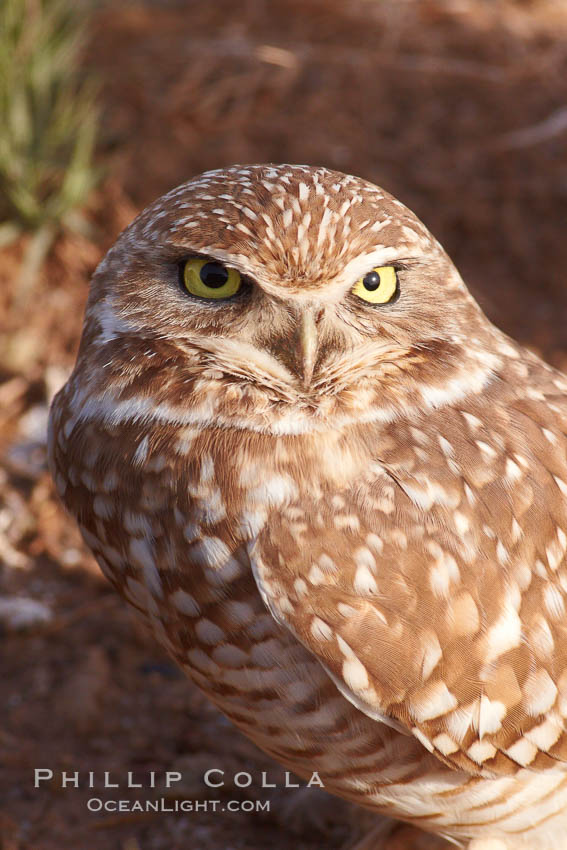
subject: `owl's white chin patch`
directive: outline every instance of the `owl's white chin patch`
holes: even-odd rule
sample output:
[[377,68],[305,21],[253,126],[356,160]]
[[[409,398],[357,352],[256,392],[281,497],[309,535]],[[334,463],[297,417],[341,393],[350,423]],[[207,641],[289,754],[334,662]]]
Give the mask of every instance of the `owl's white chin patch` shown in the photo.
[[302,407],[300,399],[294,404],[284,402],[271,408],[269,417],[260,413],[256,415],[251,411],[241,416],[224,413],[213,397],[192,406],[178,406],[165,402],[157,402],[150,397],[134,397],[118,402],[114,396],[104,393],[97,395],[86,389],[76,392],[72,397],[73,422],[101,421],[113,425],[131,423],[155,425],[159,423],[185,426],[233,428],[280,436],[339,430],[350,425],[375,422],[388,423],[402,416],[408,416],[454,403],[468,396],[479,392],[490,383],[494,375],[493,369],[485,364],[466,369],[440,387],[424,385],[413,395],[395,404],[375,404],[330,415],[324,404],[308,409]]

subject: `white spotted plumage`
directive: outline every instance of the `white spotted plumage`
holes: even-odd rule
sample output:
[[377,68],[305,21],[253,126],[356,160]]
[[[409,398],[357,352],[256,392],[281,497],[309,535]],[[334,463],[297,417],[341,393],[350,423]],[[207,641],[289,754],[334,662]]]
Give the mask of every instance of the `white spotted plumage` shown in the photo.
[[[445,252],[414,215],[386,192],[364,181],[321,168],[282,165],[237,167],[210,172],[173,190],[138,216],[102,262],[93,280],[77,367],[51,410],[50,457],[57,486],[105,573],[153,629],[156,637],[218,706],[265,750],[302,776],[317,770],[329,791],[477,850],[560,850],[567,822],[567,639],[564,626],[567,585],[567,379],[502,334],[483,316]],[[236,268],[248,283],[243,296],[215,304],[192,297],[179,286],[179,265],[194,254]],[[371,306],[352,294],[356,281],[376,266],[393,264],[397,271],[399,298],[390,304]]]

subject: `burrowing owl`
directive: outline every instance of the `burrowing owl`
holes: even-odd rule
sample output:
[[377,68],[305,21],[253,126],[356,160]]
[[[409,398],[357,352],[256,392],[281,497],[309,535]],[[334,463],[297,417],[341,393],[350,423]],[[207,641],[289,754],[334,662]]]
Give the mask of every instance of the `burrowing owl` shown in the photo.
[[57,487],[107,577],[151,625],[158,640],[231,720],[266,751],[301,776],[318,772],[328,791],[473,847],[567,848],[567,617],[567,379],[499,332],[484,316],[441,247],[408,208],[373,184],[321,168],[282,165],[229,168],[204,174],[172,191],[144,211],[121,236],[94,276],[76,368],[51,409],[50,456]]

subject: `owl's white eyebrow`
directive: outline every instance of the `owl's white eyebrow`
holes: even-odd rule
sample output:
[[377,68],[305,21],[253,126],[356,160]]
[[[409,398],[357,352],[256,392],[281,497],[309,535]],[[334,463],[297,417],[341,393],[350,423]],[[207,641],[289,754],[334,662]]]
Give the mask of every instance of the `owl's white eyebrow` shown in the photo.
[[208,260],[212,262],[219,262],[225,265],[235,268],[247,277],[253,279],[253,275],[248,271],[248,258],[242,254],[233,254],[220,248],[208,246],[193,247],[188,244],[170,243],[171,256],[169,262],[179,264],[190,258],[197,257]]
[[409,265],[418,261],[418,257],[413,257],[409,260],[407,255],[400,256],[399,248],[392,246],[381,246],[371,251],[357,257],[345,265],[337,277],[337,281],[346,287],[351,285],[362,276],[367,273],[370,269],[387,265]]

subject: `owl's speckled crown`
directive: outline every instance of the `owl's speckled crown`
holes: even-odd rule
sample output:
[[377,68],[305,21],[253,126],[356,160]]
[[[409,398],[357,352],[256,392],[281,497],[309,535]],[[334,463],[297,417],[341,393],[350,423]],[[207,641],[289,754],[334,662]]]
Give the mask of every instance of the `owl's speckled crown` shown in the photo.
[[301,289],[314,289],[335,276],[362,252],[396,245],[396,251],[410,255],[435,250],[436,242],[427,229],[410,210],[384,190],[360,178],[323,168],[300,165],[250,165],[214,170],[194,178],[169,192],[146,209],[127,231],[128,238],[151,245],[162,240],[164,232],[171,246],[186,244],[196,237],[201,249],[233,261],[253,261],[259,277],[267,267],[281,284],[300,285]]

